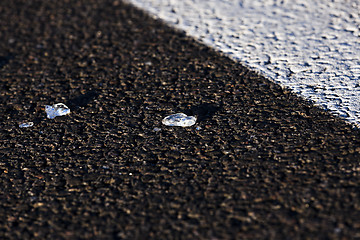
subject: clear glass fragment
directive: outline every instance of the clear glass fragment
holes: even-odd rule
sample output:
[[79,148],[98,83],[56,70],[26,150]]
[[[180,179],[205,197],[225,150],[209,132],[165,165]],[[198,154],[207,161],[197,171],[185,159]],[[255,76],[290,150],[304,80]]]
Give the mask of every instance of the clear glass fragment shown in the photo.
[[187,127],[191,126],[195,124],[197,119],[193,116],[187,116],[186,114],[182,113],[178,113],[165,117],[162,121],[162,123],[167,126],[174,126]]
[[23,128],[31,127],[35,124],[32,122],[25,122],[18,125],[20,126],[18,127]]
[[61,116],[66,115],[70,113],[70,109],[64,104],[62,103],[58,103],[51,106],[49,105],[45,105],[45,110],[47,114],[47,118],[52,119],[53,119],[58,116]]
[[152,130],[156,132],[162,131],[161,130],[161,128],[156,127]]

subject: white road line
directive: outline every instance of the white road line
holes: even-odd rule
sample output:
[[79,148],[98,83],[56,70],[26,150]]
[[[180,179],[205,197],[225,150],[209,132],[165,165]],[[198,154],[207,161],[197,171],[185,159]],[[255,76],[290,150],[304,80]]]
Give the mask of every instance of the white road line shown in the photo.
[[330,110],[360,127],[360,2],[356,0],[251,0],[127,0],[132,4],[149,12],[154,16],[162,19],[174,26],[185,31],[191,36],[241,62],[245,65],[263,74],[272,80],[288,88],[319,105]]

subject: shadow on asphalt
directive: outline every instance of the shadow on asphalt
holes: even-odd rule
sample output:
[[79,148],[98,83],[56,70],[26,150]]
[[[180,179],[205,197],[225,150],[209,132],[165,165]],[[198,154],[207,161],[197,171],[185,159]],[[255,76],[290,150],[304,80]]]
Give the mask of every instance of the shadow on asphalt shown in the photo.
[[9,61],[14,57],[10,54],[5,56],[0,56],[0,69],[9,63]]
[[197,122],[199,123],[212,118],[214,114],[215,114],[222,109],[222,106],[208,103],[204,103],[206,104],[201,104],[193,107],[189,110],[189,114],[197,117]]
[[93,90],[86,93],[73,98],[68,101],[67,104],[70,108],[71,110],[75,110],[75,109],[80,107],[84,107],[86,106],[96,98],[97,98],[99,94],[94,90]]

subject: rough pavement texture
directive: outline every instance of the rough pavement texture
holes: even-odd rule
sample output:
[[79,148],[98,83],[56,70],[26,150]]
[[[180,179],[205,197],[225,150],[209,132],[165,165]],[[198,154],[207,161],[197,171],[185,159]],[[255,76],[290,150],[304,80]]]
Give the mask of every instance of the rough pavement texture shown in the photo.
[[360,0],[338,0],[334,1],[322,0],[206,0],[184,0],[180,1],[172,0],[128,0],[177,27],[184,30],[192,36],[215,48],[250,67],[262,73],[278,83],[289,88],[360,127],[360,87],[359,83],[360,75]]
[[[103,0],[65,1],[0,1],[0,79],[0,116],[2,125],[0,131],[0,239],[260,239],[348,239],[360,237],[360,175],[360,155],[359,132],[341,120],[333,117],[223,56],[154,20],[142,12],[120,2]],[[163,117],[176,112],[197,115],[197,125],[187,128],[166,127],[160,124]],[[73,111],[68,115],[51,120],[46,118],[44,105],[65,102]],[[33,120],[34,127],[20,129],[17,124]]]

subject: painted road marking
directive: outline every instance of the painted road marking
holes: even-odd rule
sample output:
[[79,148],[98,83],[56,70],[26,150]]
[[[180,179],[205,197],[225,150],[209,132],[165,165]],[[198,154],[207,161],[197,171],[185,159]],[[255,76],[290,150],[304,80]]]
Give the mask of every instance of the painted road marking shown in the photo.
[[131,3],[149,12],[153,15],[164,20],[174,26],[185,31],[191,36],[241,62],[245,65],[261,73],[276,82],[291,89],[295,92],[355,124],[360,125],[360,3],[356,0],[315,1],[307,0],[216,0],[127,0]]

